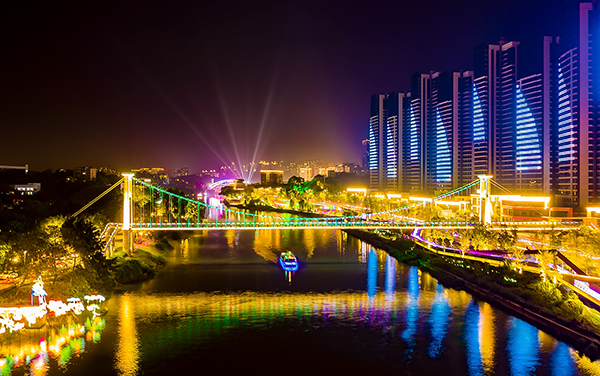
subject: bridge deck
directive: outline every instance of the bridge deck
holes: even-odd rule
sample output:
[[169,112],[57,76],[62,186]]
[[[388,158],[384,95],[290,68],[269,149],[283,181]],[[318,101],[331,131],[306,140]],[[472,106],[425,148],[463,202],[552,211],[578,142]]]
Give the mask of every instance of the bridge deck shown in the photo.
[[[154,223],[132,224],[131,230],[210,230],[233,229],[246,230],[269,229],[394,229],[398,230],[427,229],[457,230],[464,229],[472,229],[476,226],[472,223],[450,222],[432,222],[420,223],[406,222],[398,223],[376,222],[346,222],[342,221],[338,222],[332,220],[319,222],[314,220],[300,220],[289,222],[215,222],[189,223],[168,223],[160,224]],[[532,223],[494,224],[488,229],[498,231],[515,228],[519,230],[536,231],[545,231],[549,230],[558,231],[566,231],[578,228],[579,224],[560,224],[545,222],[530,222]]]

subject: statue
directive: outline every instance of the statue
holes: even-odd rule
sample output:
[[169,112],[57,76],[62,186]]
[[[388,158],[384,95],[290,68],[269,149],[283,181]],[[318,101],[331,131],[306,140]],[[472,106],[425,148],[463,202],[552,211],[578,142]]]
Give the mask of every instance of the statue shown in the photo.
[[39,305],[45,305],[46,303],[46,296],[47,294],[43,286],[43,281],[41,276],[39,276],[37,280],[32,287],[31,300],[31,305],[33,305],[34,299],[35,296],[36,298],[37,296]]

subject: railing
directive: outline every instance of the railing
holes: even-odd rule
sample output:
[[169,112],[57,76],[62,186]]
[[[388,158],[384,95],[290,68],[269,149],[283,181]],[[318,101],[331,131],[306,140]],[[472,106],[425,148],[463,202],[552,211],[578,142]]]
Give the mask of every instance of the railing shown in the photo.
[[237,229],[276,228],[360,228],[376,229],[378,228],[399,229],[412,229],[416,228],[431,229],[469,229],[475,227],[475,224],[464,222],[428,222],[419,223],[411,222],[369,222],[347,221],[321,220],[295,220],[291,221],[282,221],[256,222],[244,221],[238,222],[234,221],[212,222],[205,221],[198,224],[183,223],[179,222],[157,223],[143,223],[138,222],[132,225],[132,229],[137,230],[147,229],[150,230],[166,230],[173,229],[184,230],[233,228]]

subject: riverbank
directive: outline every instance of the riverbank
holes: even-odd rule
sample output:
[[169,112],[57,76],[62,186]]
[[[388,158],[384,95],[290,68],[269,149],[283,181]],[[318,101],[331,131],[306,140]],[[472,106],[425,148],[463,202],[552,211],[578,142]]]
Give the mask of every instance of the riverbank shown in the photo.
[[[112,257],[106,260],[103,271],[88,270],[79,265],[62,269],[58,274],[51,275],[46,272],[41,272],[48,300],[66,300],[71,297],[81,297],[98,293],[109,296],[114,288],[119,285],[139,282],[154,277],[159,270],[166,264],[164,253],[174,247],[169,243],[175,234],[171,233],[167,235],[161,235],[154,240],[137,248],[131,257],[126,255],[121,249],[117,249]],[[32,287],[39,275],[32,273],[28,278],[16,280],[2,285],[0,289],[0,306],[22,306],[31,304],[30,297]]]
[[116,285],[134,283],[149,279],[155,276],[159,269],[166,265],[166,261],[164,255],[165,252],[174,248],[167,239],[163,237],[156,241],[136,248],[131,257],[127,256],[122,250],[118,250],[114,255],[112,259],[114,263],[112,274],[115,279]]
[[399,261],[414,265],[427,272],[437,279],[444,286],[468,292],[477,298],[503,309],[511,314],[532,324],[573,347],[593,360],[600,359],[600,317],[597,311],[584,306],[572,291],[557,288],[548,282],[542,282],[538,275],[528,273],[520,274],[505,266],[493,267],[484,263],[441,256],[428,252],[412,241],[405,239],[390,240],[369,231],[359,230],[344,230],[349,234],[387,252]]

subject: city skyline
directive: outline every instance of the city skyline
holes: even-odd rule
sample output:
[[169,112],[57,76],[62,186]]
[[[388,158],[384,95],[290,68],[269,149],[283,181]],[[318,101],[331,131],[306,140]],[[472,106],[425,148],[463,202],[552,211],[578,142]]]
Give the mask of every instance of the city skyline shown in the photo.
[[502,40],[492,44],[483,43],[474,47],[474,71],[414,73],[412,77],[411,91],[402,93],[372,94],[369,130],[370,148],[370,188],[377,190],[428,193],[449,191],[476,179],[479,175],[492,175],[501,189],[507,192],[552,195],[557,206],[580,207],[597,202],[600,164],[597,153],[600,140],[597,95],[598,71],[593,63],[599,52],[600,36],[597,31],[599,8],[590,2],[580,2],[561,8],[560,34],[551,36],[536,35],[517,41]]
[[485,4],[467,1],[450,4],[436,1],[420,5],[392,2],[366,6],[362,3],[287,3],[184,5],[177,7],[149,4],[142,6],[104,3],[102,7],[84,4],[64,8],[54,5],[2,4],[4,32],[1,40],[9,58],[1,61],[3,85],[0,116],[3,130],[2,163],[10,165],[28,164],[35,170],[66,168],[84,165],[110,166],[122,170],[143,166],[188,166],[193,170],[220,166],[222,162],[267,159],[302,160],[316,158],[330,161],[359,162],[361,158],[360,142],[367,137],[364,127],[369,114],[363,103],[374,92],[395,91],[407,86],[407,74],[437,66],[441,69],[469,68],[471,45],[485,41],[526,37],[534,31],[552,34],[559,2],[490,1]]

